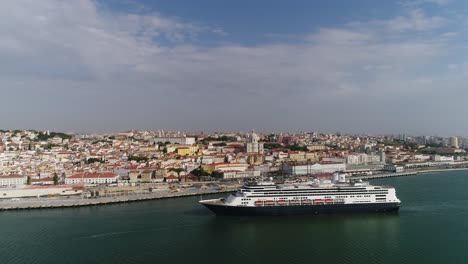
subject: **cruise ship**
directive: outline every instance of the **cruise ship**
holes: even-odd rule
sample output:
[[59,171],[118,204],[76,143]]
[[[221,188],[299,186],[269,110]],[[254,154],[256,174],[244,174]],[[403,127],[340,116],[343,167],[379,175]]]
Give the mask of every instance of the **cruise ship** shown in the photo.
[[397,198],[395,188],[388,186],[377,186],[371,185],[367,182],[358,181],[356,182],[347,182],[344,175],[335,175],[333,180],[327,180],[323,181],[315,180],[311,182],[276,184],[272,182],[262,182],[255,184],[245,185],[230,195],[226,198],[203,200],[199,202],[218,215],[243,215],[247,216],[274,215],[315,215],[340,213],[391,212],[398,211],[400,206],[400,200]]

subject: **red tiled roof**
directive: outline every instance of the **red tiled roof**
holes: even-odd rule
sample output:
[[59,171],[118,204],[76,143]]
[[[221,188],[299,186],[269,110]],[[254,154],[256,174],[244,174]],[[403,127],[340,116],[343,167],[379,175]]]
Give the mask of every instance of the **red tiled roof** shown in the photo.
[[0,178],[23,178],[25,177],[18,174],[11,174],[9,175],[0,175]]
[[53,188],[61,189],[66,188],[79,189],[84,188],[84,185],[82,184],[76,184],[72,185],[32,185],[24,187],[24,189],[55,189]]
[[53,178],[51,177],[46,177],[48,178],[36,179],[31,179],[32,182],[42,182],[53,181]]

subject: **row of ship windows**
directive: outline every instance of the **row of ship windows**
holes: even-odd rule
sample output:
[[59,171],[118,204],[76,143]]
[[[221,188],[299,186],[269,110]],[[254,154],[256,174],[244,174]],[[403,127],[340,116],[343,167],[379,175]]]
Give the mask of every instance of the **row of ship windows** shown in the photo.
[[[310,196],[311,195],[363,195],[376,194],[385,195],[388,193],[377,192],[359,193],[332,193],[325,192],[321,193],[289,193],[291,194],[284,193],[274,194],[268,193],[261,196],[283,196],[300,195],[298,196],[306,195]],[[249,195],[249,197],[262,197],[257,194],[253,194],[255,195]]]
[[[334,197],[337,198],[361,198],[366,197],[364,198],[369,198],[372,196],[370,195],[338,195]],[[290,198],[297,199],[305,199],[309,198],[306,196],[302,196],[304,197],[292,197]],[[252,197],[260,198],[263,197],[273,197],[270,195],[266,195],[264,196],[249,196]],[[383,197],[378,197],[375,199],[386,199],[385,197],[387,196],[383,195]],[[252,199],[244,198],[243,197],[242,201],[249,201]],[[326,196],[323,198],[327,199],[327,198],[331,199],[333,197],[331,196]]]
[[349,196],[345,195],[347,196],[341,195],[335,196],[337,198],[359,198],[366,197],[370,198],[372,196],[370,195],[351,195]]
[[[250,196],[248,197],[254,198],[271,197],[292,197],[291,195],[263,195],[259,196],[255,195],[254,196]],[[345,198],[352,197],[350,198],[359,197],[371,197],[371,195],[337,195],[334,197],[339,198]],[[302,198],[305,198],[313,195],[303,195]],[[382,195],[381,197],[386,197],[386,195]],[[299,197],[293,197],[294,198],[300,199],[299,198]],[[328,197],[332,197],[330,196],[325,196],[325,198]]]
[[[331,191],[313,192],[307,192],[301,191],[303,192],[262,192],[265,194],[301,194],[305,193],[312,194],[328,194],[328,193],[332,194],[334,193],[339,194],[343,193],[360,194],[371,193],[386,194],[389,192],[387,191],[381,191],[377,190],[373,191],[372,190],[370,191],[351,192],[349,191]],[[254,194],[255,196],[257,193]],[[260,193],[258,193],[258,194],[262,194]]]
[[[299,189],[301,190],[296,189],[288,190],[282,189],[284,190],[258,190],[254,191],[254,193],[263,192],[268,192],[270,193],[275,192],[273,193],[282,192],[321,192],[325,191],[323,189],[319,190]],[[368,191],[364,189],[359,190],[353,189],[333,189],[331,190],[326,191],[329,192],[343,192],[341,191],[350,192],[364,192]],[[388,190],[382,189],[383,190],[376,189],[378,190],[368,190],[371,191],[386,191]],[[247,192],[251,192],[252,191],[243,189],[243,191]]]

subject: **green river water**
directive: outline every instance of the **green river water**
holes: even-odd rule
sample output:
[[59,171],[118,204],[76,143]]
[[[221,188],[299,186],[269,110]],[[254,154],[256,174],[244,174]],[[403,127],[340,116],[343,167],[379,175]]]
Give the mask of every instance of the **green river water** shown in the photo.
[[400,212],[396,214],[339,215],[338,216],[249,218],[243,217],[217,217],[197,203],[199,197],[183,198],[95,207],[0,212],[0,263],[219,263],[311,263],[343,264],[348,263],[468,263],[468,171],[438,173],[373,181],[374,184],[393,185],[397,190],[397,195],[402,201]]

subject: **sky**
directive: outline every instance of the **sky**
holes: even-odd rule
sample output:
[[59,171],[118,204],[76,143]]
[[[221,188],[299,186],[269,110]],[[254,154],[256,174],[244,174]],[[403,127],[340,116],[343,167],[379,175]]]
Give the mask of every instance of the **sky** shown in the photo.
[[93,132],[114,132],[132,129],[198,131],[305,131],[388,134],[397,133],[468,136],[468,122],[463,122],[468,109],[465,105],[468,100],[468,2],[452,0],[377,1],[369,0],[344,1],[340,0],[315,1],[243,0],[229,1],[207,0],[163,0],[6,0],[0,4],[0,129],[46,129],[58,131]]

